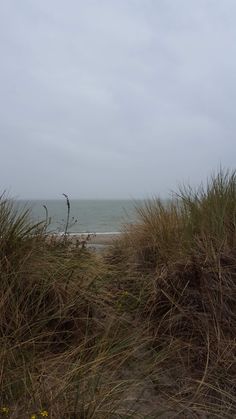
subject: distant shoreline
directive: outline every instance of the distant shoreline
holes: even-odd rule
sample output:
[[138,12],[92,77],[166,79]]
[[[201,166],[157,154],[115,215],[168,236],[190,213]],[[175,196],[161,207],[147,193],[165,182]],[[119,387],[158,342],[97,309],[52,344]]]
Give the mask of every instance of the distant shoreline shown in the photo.
[[[107,246],[112,244],[121,234],[121,232],[108,232],[100,233],[102,232],[94,233],[89,233],[85,232],[87,233],[69,233],[68,232],[67,237],[71,242],[72,244],[76,244],[76,240],[82,241],[86,241],[88,246],[90,247],[97,246]],[[60,238],[59,237],[63,236],[63,233],[57,233],[55,234],[48,234],[49,239],[51,237],[49,236],[56,237]]]

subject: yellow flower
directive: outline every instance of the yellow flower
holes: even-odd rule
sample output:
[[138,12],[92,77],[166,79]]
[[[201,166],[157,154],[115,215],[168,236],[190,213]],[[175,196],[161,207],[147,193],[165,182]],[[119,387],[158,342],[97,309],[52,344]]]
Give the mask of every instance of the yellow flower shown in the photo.
[[7,414],[9,413],[9,408],[5,406],[1,408],[2,413]]
[[43,410],[40,414],[42,415],[40,416],[47,417],[48,416],[48,412],[45,410]]
[[31,419],[36,419],[36,414],[32,414],[34,415],[31,415]]

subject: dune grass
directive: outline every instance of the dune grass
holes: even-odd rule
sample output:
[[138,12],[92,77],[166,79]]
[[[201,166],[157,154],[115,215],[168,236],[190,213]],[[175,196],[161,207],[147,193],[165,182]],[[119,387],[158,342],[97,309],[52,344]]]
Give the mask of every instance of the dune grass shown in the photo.
[[[3,196],[0,202],[0,224],[1,236],[0,259],[1,272],[0,301],[0,393],[1,397],[0,414],[7,417],[26,418],[47,416],[53,418],[110,418],[127,417],[122,406],[128,390],[137,387],[137,382],[132,378],[124,378],[121,373],[124,364],[128,364],[135,356],[135,352],[139,346],[137,338],[142,332],[128,334],[129,322],[121,319],[112,308],[112,294],[105,286],[107,269],[101,259],[87,250],[78,246],[72,249],[66,236],[59,240],[48,240],[43,225],[31,225],[28,210],[24,211],[15,210],[14,204]],[[131,401],[127,410],[131,418],[133,409]]]
[[[200,186],[196,191],[189,187],[182,187],[172,201],[166,204],[158,200],[148,201],[143,207],[138,209],[139,221],[136,226],[128,227],[121,242],[117,243],[110,259],[120,272],[127,272],[122,282],[128,284],[130,291],[137,296],[143,294],[138,310],[139,319],[147,319],[153,347],[166,350],[167,354],[162,363],[158,365],[159,371],[153,381],[160,392],[164,392],[169,402],[189,417],[202,414],[212,417],[233,418],[236,414],[236,340],[236,173],[220,171],[217,175],[210,178],[206,186]],[[166,386],[159,380],[162,369],[168,378]]]
[[29,211],[16,211],[14,204],[3,195],[0,200],[0,281],[0,392],[1,396],[0,413],[2,417],[35,419],[41,417],[78,419],[129,418],[232,418],[236,416],[236,185],[235,172],[220,171],[197,190],[184,186],[167,204],[158,199],[149,200],[142,208],[137,208],[139,222],[134,226],[126,226],[122,235],[104,255],[96,254],[81,246],[71,247],[67,234],[59,240],[48,240],[43,224],[31,225]]

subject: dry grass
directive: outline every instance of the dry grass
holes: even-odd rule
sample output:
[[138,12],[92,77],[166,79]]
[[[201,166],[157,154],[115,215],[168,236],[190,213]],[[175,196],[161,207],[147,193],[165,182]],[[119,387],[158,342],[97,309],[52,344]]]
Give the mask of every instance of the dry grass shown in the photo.
[[139,220],[136,226],[127,227],[121,238],[104,257],[89,252],[79,246],[72,248],[67,238],[48,241],[44,226],[31,226],[28,212],[15,212],[14,207],[3,195],[0,201],[0,264],[1,268],[0,309],[1,407],[3,416],[18,418],[42,417],[43,412],[51,418],[87,419],[120,418],[232,418],[236,416],[236,174],[221,172],[195,191],[185,187],[167,205],[157,199],[147,202],[142,208],[138,208]]
[[[236,416],[236,260],[236,174],[222,171],[218,175],[211,177],[206,187],[201,186],[196,192],[190,188],[182,188],[174,200],[166,205],[159,200],[148,201],[143,208],[138,209],[139,223],[134,227],[126,229],[121,242],[115,245],[113,252],[109,258],[118,272],[127,272],[118,283],[120,287],[129,286],[130,293],[136,296],[142,295],[137,311],[140,321],[147,319],[153,347],[158,358],[160,351],[166,350],[166,355],[159,365],[155,375],[155,367],[152,372],[152,378],[157,391],[166,396],[166,403],[188,417],[194,417],[203,414],[210,417],[231,418]],[[161,370],[168,379],[160,380]]]
[[133,391],[137,399],[138,380],[132,377],[126,378],[122,372],[136,356],[136,353],[143,344],[143,329],[133,332],[131,323],[121,315],[113,301],[113,294],[106,284],[109,273],[101,258],[80,247],[71,247],[67,237],[55,241],[46,239],[43,225],[31,225],[28,212],[15,211],[13,203],[2,197],[0,204],[0,226],[1,234],[0,257],[0,366],[0,392],[1,396],[0,415],[16,418],[40,417],[44,414],[52,418],[104,418],[139,417],[131,397],[128,403],[127,396]]

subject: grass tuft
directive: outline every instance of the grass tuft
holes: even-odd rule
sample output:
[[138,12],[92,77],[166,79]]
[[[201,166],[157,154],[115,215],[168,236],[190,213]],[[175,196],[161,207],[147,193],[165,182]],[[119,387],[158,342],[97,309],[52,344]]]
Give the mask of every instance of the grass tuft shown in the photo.
[[[217,175],[210,178],[206,185],[194,190],[190,187],[182,187],[170,202],[164,203],[158,199],[146,202],[143,207],[138,209],[139,222],[134,226],[127,228],[120,242],[116,244],[109,258],[117,272],[124,272],[119,287],[129,284],[129,291],[136,295],[142,293],[142,300],[138,309],[138,315],[141,321],[147,320],[153,348],[157,348],[157,356],[160,351],[166,350],[166,357],[158,364],[159,372],[153,373],[153,382],[160,393],[164,393],[169,404],[180,409],[188,417],[192,417],[196,414],[207,414],[211,417],[234,417],[236,413],[236,344],[235,340],[236,326],[235,308],[236,304],[236,173],[220,171]],[[160,367],[169,380],[160,380]]]

